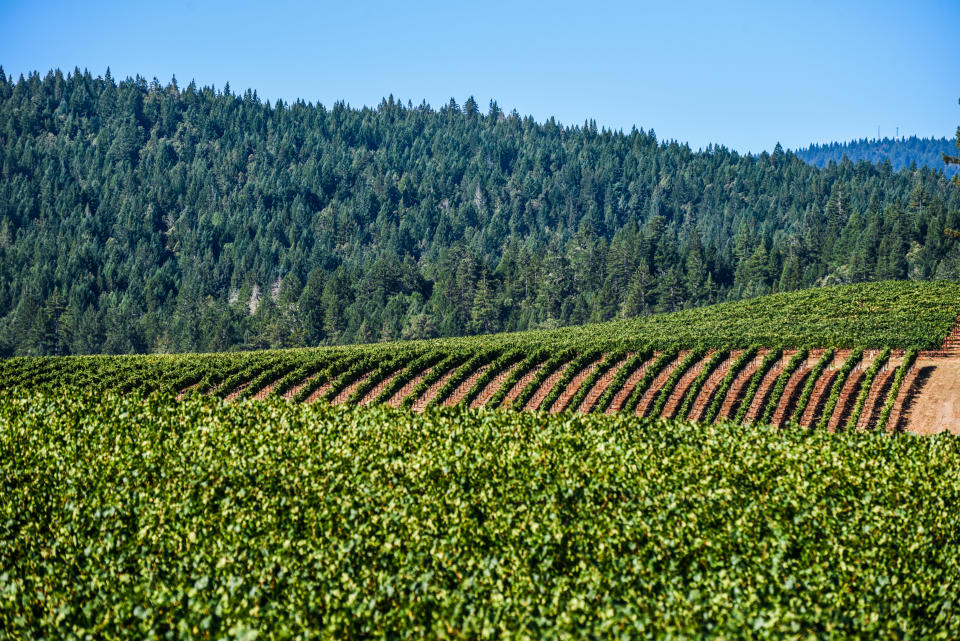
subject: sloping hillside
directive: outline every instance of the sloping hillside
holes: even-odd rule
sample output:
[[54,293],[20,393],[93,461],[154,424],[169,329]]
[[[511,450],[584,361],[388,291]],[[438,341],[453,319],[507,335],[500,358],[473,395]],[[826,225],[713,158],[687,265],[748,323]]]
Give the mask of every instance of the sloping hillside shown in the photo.
[[[860,428],[906,429],[919,404],[918,395],[939,366],[953,361],[955,345],[948,339],[960,314],[960,284],[944,281],[932,283],[889,282],[819,289],[772,296],[641,319],[548,331],[334,348],[168,356],[90,357],[9,359],[2,364],[3,387],[94,386],[105,390],[213,394],[230,401],[278,396],[294,401],[363,404],[381,403],[421,411],[429,407],[459,405],[550,412],[625,412],[646,416],[711,421],[788,424],[836,430]],[[919,354],[923,368],[914,367]]]

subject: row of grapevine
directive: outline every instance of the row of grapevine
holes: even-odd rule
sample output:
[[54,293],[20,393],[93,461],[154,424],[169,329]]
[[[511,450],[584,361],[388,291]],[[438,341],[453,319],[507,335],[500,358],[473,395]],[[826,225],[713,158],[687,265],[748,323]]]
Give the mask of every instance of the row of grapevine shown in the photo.
[[[892,353],[888,348],[880,356],[863,359],[863,351],[842,352],[842,363],[834,363],[836,352],[828,349],[811,363],[806,350],[713,350],[702,346],[687,350],[613,349],[592,346],[548,345],[529,351],[491,341],[481,350],[471,340],[345,348],[157,357],[80,357],[44,359],[20,358],[2,362],[3,384],[9,388],[80,386],[103,390],[211,394],[229,401],[279,396],[295,401],[360,404],[388,403],[421,410],[431,405],[458,404],[503,407],[549,411],[621,411],[646,416],[713,421],[794,423],[807,427],[839,429],[860,423],[873,388],[890,382],[879,374]],[[888,396],[872,402],[868,418],[878,414],[871,408],[890,404]],[[589,394],[594,395],[590,408],[582,408]],[[897,395],[901,387],[891,386],[888,394]],[[603,377],[603,391],[593,391]],[[888,419],[893,406],[878,422]]]

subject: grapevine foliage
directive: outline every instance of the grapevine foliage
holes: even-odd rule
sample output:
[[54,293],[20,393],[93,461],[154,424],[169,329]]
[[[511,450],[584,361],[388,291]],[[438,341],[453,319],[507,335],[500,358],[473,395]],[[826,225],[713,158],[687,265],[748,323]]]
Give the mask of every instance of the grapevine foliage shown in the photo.
[[273,397],[261,402],[226,403],[213,396],[123,395],[85,390],[68,395],[25,391],[0,397],[0,629],[13,638],[515,638],[519,639],[704,638],[816,638],[950,638],[960,626],[954,591],[960,565],[955,543],[960,526],[960,438],[907,438],[854,430],[841,433],[607,416],[435,408],[419,414],[391,408],[292,404]]

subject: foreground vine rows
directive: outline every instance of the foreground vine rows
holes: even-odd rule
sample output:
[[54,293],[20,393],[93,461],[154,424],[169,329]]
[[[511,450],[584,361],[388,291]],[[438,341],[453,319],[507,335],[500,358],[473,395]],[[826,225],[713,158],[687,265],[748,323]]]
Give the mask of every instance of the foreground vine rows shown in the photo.
[[432,406],[422,413],[375,406],[288,403],[274,395],[262,402],[227,402],[214,396],[125,395],[87,391],[0,396],[0,630],[16,638],[333,638],[561,639],[580,638],[951,638],[960,625],[954,597],[959,565],[960,439],[945,435],[925,438],[851,430],[839,433],[723,423],[718,426],[617,416],[492,411]]

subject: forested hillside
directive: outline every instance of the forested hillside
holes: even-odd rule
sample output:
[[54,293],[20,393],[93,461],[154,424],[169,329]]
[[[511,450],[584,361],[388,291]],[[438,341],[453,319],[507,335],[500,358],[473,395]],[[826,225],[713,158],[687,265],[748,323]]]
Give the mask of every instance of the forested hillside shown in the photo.
[[960,168],[956,165],[944,165],[943,154],[955,156],[957,152],[955,140],[948,138],[920,138],[912,136],[907,138],[860,139],[842,143],[834,142],[822,145],[814,144],[793,152],[801,159],[822,168],[831,162],[840,163],[845,156],[853,162],[864,161],[872,163],[882,163],[888,160],[894,171],[919,166],[943,170],[949,178],[960,173]]
[[494,102],[482,111],[473,99],[436,108],[385,99],[376,109],[260,101],[256,94],[144,81],[55,72],[15,80],[0,73],[0,354],[177,351],[329,344],[529,329],[640,315],[809,286],[880,279],[960,278],[960,243],[942,233],[945,227],[960,228],[960,189],[931,168],[894,172],[891,166],[845,162],[819,169],[784,151],[745,157],[719,146],[693,153],[687,146],[658,140],[653,131],[609,132],[590,122],[574,127],[503,112]]

